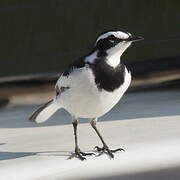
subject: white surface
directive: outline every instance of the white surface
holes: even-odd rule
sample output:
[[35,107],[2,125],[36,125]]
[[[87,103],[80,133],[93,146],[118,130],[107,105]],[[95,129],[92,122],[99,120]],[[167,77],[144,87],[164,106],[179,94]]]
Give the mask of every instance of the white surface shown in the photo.
[[[0,180],[31,180],[35,179],[44,180],[75,179],[119,179],[120,177],[123,179],[180,179],[180,129],[180,111],[178,111],[180,103],[179,98],[179,91],[166,91],[164,92],[138,93],[129,94],[122,105],[117,106],[106,118],[117,120],[121,118],[121,110],[126,114],[123,114],[124,120],[104,122],[99,122],[98,127],[105,139],[108,145],[112,148],[122,147],[127,151],[116,153],[114,160],[110,160],[107,155],[88,157],[86,161],[82,162],[75,158],[66,160],[74,148],[74,143],[72,125],[58,125],[58,113],[52,118],[53,124],[37,127],[26,121],[25,116],[33,110],[30,107],[1,110],[0,125]],[[83,151],[91,151],[95,145],[101,145],[100,141],[89,124],[80,124],[78,128],[79,144]],[[61,118],[65,119],[70,118],[66,114],[61,113]],[[134,106],[131,108],[132,103]]]

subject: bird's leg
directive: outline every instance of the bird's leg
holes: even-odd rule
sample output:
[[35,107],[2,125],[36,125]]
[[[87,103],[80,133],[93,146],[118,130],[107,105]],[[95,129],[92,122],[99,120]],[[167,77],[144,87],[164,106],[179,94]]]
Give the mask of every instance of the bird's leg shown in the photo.
[[95,153],[85,153],[81,151],[78,145],[77,134],[77,129],[78,121],[76,118],[75,121],[74,119],[72,123],[73,125],[74,132],[75,142],[75,155],[81,160],[85,160],[86,158],[82,156],[92,155]]
[[108,154],[111,158],[115,158],[114,157],[113,153],[119,151],[124,151],[124,149],[120,148],[114,150],[110,150],[109,148],[103,139],[101,135],[97,129],[96,125],[97,119],[95,118],[96,119],[92,119],[90,123],[93,128],[96,132],[100,139],[103,145],[103,147],[101,148],[97,146],[94,148],[97,149],[98,152],[107,152]]

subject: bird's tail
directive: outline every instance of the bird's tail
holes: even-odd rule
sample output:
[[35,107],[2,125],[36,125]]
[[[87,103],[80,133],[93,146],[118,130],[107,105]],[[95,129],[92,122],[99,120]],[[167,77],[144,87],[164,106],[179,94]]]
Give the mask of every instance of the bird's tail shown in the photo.
[[53,100],[50,100],[50,101],[46,103],[34,112],[29,118],[29,120],[34,122],[39,123],[43,122],[49,119],[49,118],[61,107],[53,103]]

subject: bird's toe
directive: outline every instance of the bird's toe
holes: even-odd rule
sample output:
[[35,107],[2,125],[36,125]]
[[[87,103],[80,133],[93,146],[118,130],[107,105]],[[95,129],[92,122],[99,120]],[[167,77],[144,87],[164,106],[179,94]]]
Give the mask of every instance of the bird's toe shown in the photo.
[[85,156],[84,158],[81,152],[75,152],[76,157],[79,159],[83,161],[84,160],[86,160]]
[[109,146],[104,146],[101,148],[97,146],[96,145],[94,149],[98,152],[100,153],[100,155],[104,153],[108,154],[110,157],[111,158],[113,159],[114,157],[113,153],[120,151],[126,151],[122,148],[120,148],[112,150],[107,147]]
[[124,151],[124,152],[126,151],[122,148],[118,148],[118,149],[111,150],[112,154],[113,153],[120,151]]
[[93,153],[87,153],[80,151],[80,154],[83,156],[87,156],[96,155]]

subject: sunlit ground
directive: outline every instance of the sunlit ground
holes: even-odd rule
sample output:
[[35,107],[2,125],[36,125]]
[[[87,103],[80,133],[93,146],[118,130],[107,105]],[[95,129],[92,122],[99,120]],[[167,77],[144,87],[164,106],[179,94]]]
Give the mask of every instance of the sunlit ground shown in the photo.
[[[125,152],[115,153],[115,160],[110,160],[107,155],[88,157],[86,162],[81,162],[77,159],[67,160],[74,148],[74,142],[70,116],[64,111],[56,113],[50,120],[43,124],[37,125],[27,121],[28,117],[37,106],[20,106],[16,107],[12,106],[0,110],[0,175],[5,179],[12,179],[16,180],[33,179],[37,178],[45,180],[64,179],[116,179],[142,179],[180,179],[180,145],[179,141],[180,137],[179,129],[180,125],[180,113],[179,109],[180,101],[180,94],[179,90],[166,90],[164,91],[143,92],[133,93],[128,93],[116,107],[109,113],[99,119],[98,127],[104,137],[111,148],[116,148],[121,147],[125,149]],[[82,150],[87,151],[93,151],[93,147],[97,145],[101,145],[95,133],[88,123],[78,125],[79,143]],[[88,120],[85,121],[81,120],[81,122],[88,122]]]

